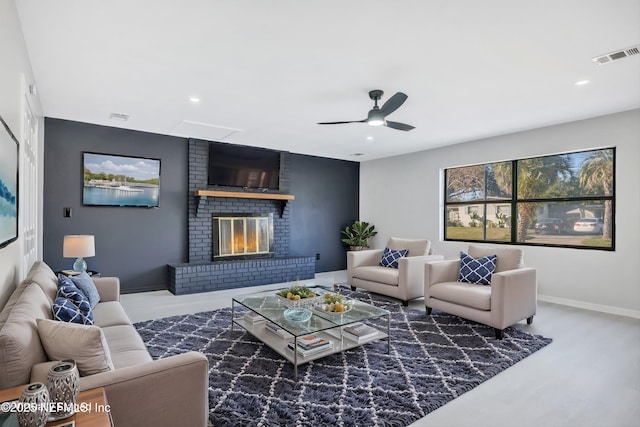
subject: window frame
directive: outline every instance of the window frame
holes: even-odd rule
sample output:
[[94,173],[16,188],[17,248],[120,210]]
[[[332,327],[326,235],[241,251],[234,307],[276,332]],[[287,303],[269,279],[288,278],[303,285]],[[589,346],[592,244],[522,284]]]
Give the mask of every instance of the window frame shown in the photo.
[[[616,146],[596,148],[508,160],[504,160],[452,167],[443,168],[443,219],[442,224],[444,241],[475,243],[487,243],[509,245],[514,245],[595,250],[615,251],[616,243],[616,156]],[[601,151],[612,150],[612,169],[613,173],[612,192],[611,196],[601,195],[592,196],[586,195],[567,197],[541,197],[521,198],[518,192],[518,162],[534,159]],[[611,246],[582,245],[559,243],[537,243],[530,241],[517,241],[517,234],[518,206],[527,203],[541,204],[602,202],[604,205],[607,201],[611,202]],[[487,182],[485,179],[483,199],[448,201],[448,171],[458,169],[475,166],[483,166],[511,162],[511,198],[502,198],[492,199],[487,197]],[[448,237],[449,208],[453,206],[465,206],[465,212],[470,211],[472,205],[478,205],[478,212],[483,212],[482,223],[482,239],[456,238]],[[487,239],[487,229],[489,228],[487,220],[487,210],[489,205],[510,205],[510,227],[509,240],[495,240]]]

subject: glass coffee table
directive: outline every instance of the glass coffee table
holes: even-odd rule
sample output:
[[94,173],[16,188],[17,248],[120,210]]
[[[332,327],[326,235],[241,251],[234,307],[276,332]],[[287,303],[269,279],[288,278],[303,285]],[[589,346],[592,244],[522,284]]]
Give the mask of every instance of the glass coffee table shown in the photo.
[[[390,350],[390,312],[359,300],[348,300],[351,309],[343,313],[333,313],[324,311],[321,304],[324,293],[336,293],[324,288],[308,286],[318,297],[305,305],[305,301],[291,302],[277,295],[278,290],[273,290],[237,296],[232,299],[232,311],[231,332],[236,324],[241,327],[289,361],[294,365],[294,373],[297,379],[297,367],[312,360],[360,346],[373,341],[387,340],[387,354]],[[304,306],[312,312],[308,321],[298,321],[288,320],[285,316],[285,311],[292,306]],[[307,351],[305,355],[301,354],[303,350],[299,343],[308,336],[314,336],[316,341],[320,340],[325,347],[319,351]],[[386,332],[367,324],[368,320],[386,317]],[[366,332],[360,339],[351,332],[362,325]],[[237,311],[237,305],[244,308],[241,316]],[[327,348],[325,341],[330,343]]]

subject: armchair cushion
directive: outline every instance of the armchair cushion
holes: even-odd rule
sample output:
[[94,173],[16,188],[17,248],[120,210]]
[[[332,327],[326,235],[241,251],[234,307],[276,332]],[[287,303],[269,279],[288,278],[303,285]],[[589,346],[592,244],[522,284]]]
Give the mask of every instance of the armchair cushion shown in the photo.
[[398,269],[398,260],[403,257],[406,257],[409,251],[405,249],[406,250],[396,250],[388,248],[385,248],[380,262],[380,265],[384,267],[393,268]]
[[429,290],[430,296],[439,300],[444,301],[463,306],[485,311],[491,310],[491,288],[483,285],[477,284],[457,282],[446,282],[433,285]]
[[523,267],[523,254],[522,250],[518,248],[502,247],[485,247],[473,245],[469,246],[468,254],[475,258],[491,255],[497,255],[498,258],[496,262],[495,273],[499,273],[504,271],[516,269]]
[[387,244],[387,248],[398,250],[408,250],[408,256],[412,257],[417,256],[421,256],[428,255],[430,250],[430,241],[425,239],[405,239],[390,237]]
[[357,268],[356,272],[358,280],[359,279],[379,283],[387,285],[398,286],[399,282],[399,270],[397,269],[383,267],[378,265],[379,266],[365,266]]
[[476,259],[463,252],[460,252],[460,257],[461,261],[460,266],[459,282],[463,282],[486,285],[490,285],[492,275],[495,270],[497,257],[495,254],[481,257]]

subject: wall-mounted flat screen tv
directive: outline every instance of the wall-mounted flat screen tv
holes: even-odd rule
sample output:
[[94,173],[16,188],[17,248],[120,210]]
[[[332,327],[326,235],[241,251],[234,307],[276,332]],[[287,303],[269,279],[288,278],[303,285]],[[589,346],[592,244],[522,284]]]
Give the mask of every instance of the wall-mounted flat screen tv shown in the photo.
[[209,143],[208,185],[239,187],[257,189],[279,190],[280,151],[222,143]]
[[83,152],[83,204],[90,206],[106,206],[159,207],[160,183],[160,159]]

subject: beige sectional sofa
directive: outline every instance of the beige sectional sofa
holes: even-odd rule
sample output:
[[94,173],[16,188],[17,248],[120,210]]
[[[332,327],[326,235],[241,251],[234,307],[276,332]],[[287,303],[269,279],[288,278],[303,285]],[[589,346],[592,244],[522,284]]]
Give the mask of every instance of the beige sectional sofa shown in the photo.
[[[208,362],[205,356],[195,351],[153,361],[141,338],[131,323],[119,301],[120,287],[118,278],[109,277],[93,279],[101,299],[93,310],[95,328],[37,319],[52,319],[52,306],[57,290],[57,277],[45,263],[38,261],[33,266],[27,276],[13,293],[0,313],[0,390],[37,381],[45,381],[49,366],[61,356],[76,358],[85,362],[84,376],[80,378],[80,390],[104,386],[114,425],[119,427],[134,426],[206,426],[208,410]],[[93,335],[93,341],[79,342],[87,335]],[[87,366],[97,364],[98,368],[87,372]],[[68,355],[64,352],[76,352]],[[99,373],[86,374],[95,371]]]

